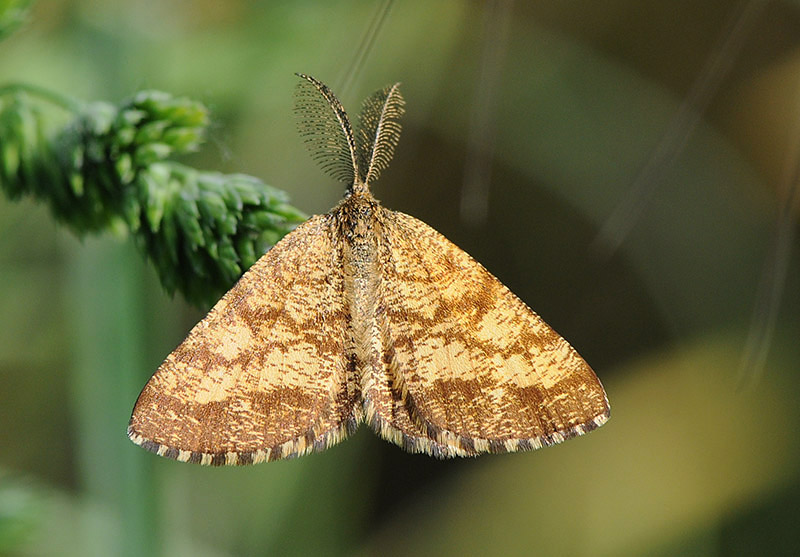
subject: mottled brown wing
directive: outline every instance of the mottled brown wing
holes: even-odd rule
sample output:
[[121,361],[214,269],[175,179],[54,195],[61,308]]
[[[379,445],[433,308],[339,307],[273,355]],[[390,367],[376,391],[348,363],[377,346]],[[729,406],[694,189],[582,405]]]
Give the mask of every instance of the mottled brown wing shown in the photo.
[[129,437],[136,443],[162,456],[205,464],[244,464],[286,458],[325,448],[347,436],[356,426],[354,407],[357,395],[353,385],[348,386],[345,355],[348,330],[343,294],[341,252],[331,217],[317,215],[296,229],[264,255],[192,330],[186,340],[171,353],[146,385],[135,406],[129,428]]
[[382,327],[386,383],[368,395],[367,418],[372,426],[385,438],[410,450],[445,457],[534,449],[585,433],[605,423],[610,413],[605,391],[590,367],[564,339],[475,260],[433,229],[409,215],[384,210],[382,280],[378,314]]

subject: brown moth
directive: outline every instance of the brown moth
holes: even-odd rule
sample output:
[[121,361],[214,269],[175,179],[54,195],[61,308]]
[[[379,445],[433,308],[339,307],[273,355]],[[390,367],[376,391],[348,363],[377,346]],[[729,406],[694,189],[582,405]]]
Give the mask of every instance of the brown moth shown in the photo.
[[343,108],[328,87],[310,76],[300,75],[296,105],[300,128],[314,155],[329,173],[349,185],[343,200],[327,214],[312,217],[269,250],[213,308],[157,370],[137,400],[127,432],[132,441],[161,456],[208,465],[239,465],[292,457],[328,448],[353,432],[363,420],[382,437],[410,451],[442,458],[535,449],[586,433],[606,422],[610,409],[603,387],[590,367],[566,341],[474,259],[429,226],[411,216],[383,208],[368,189],[389,162],[398,141],[404,104],[396,83],[365,100],[355,133]]

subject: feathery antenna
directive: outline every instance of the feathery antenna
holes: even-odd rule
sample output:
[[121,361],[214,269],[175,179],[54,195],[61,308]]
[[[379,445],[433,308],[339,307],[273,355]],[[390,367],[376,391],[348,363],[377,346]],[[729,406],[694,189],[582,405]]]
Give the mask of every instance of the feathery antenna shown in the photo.
[[399,82],[373,94],[364,101],[359,119],[359,127],[357,137],[357,149],[359,169],[364,177],[364,182],[368,184],[377,179],[381,171],[388,166],[400,137],[401,127],[399,120],[404,113],[405,102],[399,91]]
[[295,112],[298,118],[298,128],[312,156],[330,176],[351,186],[362,179],[359,174],[356,145],[352,128],[347,115],[341,103],[327,86],[311,76],[298,73],[297,76],[303,79],[297,86],[295,98]]

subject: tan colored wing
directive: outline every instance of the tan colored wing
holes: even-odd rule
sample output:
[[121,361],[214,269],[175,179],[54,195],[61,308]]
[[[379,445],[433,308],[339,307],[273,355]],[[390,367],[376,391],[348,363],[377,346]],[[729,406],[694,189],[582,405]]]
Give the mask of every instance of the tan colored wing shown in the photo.
[[357,426],[353,410],[358,395],[351,384],[348,388],[345,356],[348,327],[343,296],[341,254],[331,217],[317,215],[296,229],[264,255],[192,330],[186,340],[165,360],[143,390],[135,406],[129,428],[129,437],[136,443],[162,456],[205,464],[246,464],[289,457],[325,448],[347,436]]
[[603,387],[589,366],[565,340],[475,260],[430,227],[408,215],[384,210],[384,253],[382,259],[383,273],[378,315],[383,321],[384,373],[389,379],[382,390],[368,394],[367,416],[371,424],[382,436],[410,450],[445,457],[532,449],[556,443],[603,425],[609,415],[609,407]]

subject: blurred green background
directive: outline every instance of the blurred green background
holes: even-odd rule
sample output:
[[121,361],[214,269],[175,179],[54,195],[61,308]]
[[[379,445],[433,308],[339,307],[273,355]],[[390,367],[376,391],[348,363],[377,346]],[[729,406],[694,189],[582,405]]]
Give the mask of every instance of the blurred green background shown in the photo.
[[[754,310],[763,315],[759,283],[770,263],[789,168],[798,155],[800,111],[800,2],[757,2],[740,36],[727,23],[741,3],[723,0],[656,2],[625,0],[556,2],[398,1],[393,4],[354,79],[348,69],[363,51],[359,46],[382,2],[47,1],[35,2],[28,23],[0,45],[0,83],[23,80],[83,99],[118,101],[143,88],[153,88],[200,99],[213,109],[214,127],[206,149],[184,161],[204,169],[248,173],[288,192],[296,206],[310,214],[329,210],[343,190],[314,166],[294,128],[292,96],[298,70],[327,82],[353,113],[371,91],[400,80],[407,105],[403,135],[393,162],[373,191],[385,205],[425,220],[482,262],[576,347],[604,381],[612,407],[612,420],[597,432],[542,451],[444,462],[403,452],[364,429],[329,451],[295,460],[234,469],[211,469],[161,459],[131,444],[124,434],[130,411],[143,384],[204,311],[165,296],[153,273],[123,234],[76,238],[34,202],[0,200],[0,554],[45,556],[322,554],[667,555],[800,554],[800,342],[800,264],[796,240],[776,255],[787,276],[764,369],[739,369]],[[640,212],[622,216],[630,232],[612,255],[592,247],[617,207],[637,198],[630,190],[698,80],[715,75],[707,60],[722,52],[723,78],[700,89],[711,102],[678,155],[644,178],[655,187]],[[719,45],[738,36],[729,52]]]

